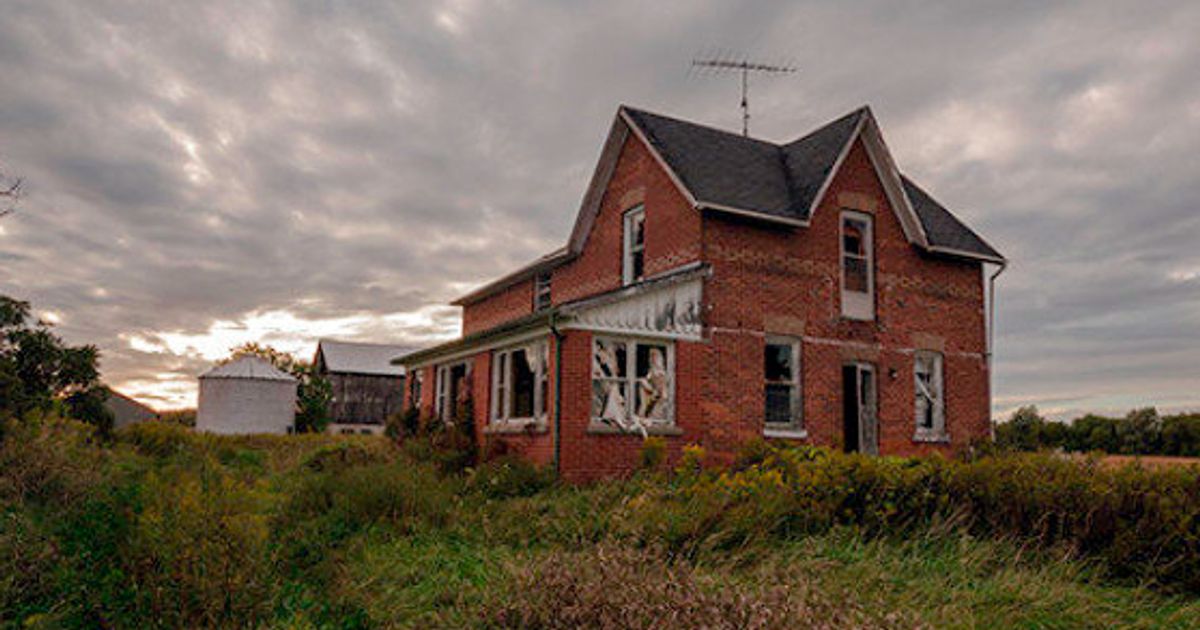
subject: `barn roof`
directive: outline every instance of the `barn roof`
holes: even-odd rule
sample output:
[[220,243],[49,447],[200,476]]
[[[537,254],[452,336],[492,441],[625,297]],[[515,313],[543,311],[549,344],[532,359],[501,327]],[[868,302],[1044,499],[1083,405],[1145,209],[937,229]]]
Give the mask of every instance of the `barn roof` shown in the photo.
[[217,366],[200,376],[201,379],[213,379],[217,378],[277,381],[296,381],[294,377],[278,369],[266,360],[256,356],[244,355],[224,364]]
[[412,350],[408,347],[400,345],[351,342],[323,339],[318,342],[317,357],[324,362],[325,368],[328,372],[392,376],[402,376],[405,370],[402,366],[391,364],[392,360]]

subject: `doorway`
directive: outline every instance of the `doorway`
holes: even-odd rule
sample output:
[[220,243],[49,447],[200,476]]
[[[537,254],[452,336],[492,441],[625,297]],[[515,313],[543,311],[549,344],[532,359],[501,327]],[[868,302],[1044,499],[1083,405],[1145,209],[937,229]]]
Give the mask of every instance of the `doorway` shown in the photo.
[[878,455],[878,435],[876,405],[876,382],[874,365],[865,363],[851,363],[843,365],[843,400],[844,448],[845,452],[860,452],[872,455]]

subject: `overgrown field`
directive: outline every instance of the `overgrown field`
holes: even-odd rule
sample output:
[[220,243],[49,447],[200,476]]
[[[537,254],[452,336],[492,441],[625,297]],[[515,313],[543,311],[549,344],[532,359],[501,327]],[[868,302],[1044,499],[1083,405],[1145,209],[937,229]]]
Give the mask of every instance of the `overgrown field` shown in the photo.
[[543,471],[505,459],[457,472],[426,443],[397,448],[382,438],[317,436],[229,438],[196,435],[170,425],[144,425],[121,432],[114,443],[98,443],[83,425],[48,420],[8,429],[0,446],[0,625],[7,627],[284,627],[288,628],[445,627],[573,628],[714,627],[1200,627],[1200,470],[1114,468],[1038,455],[1005,455],[970,461],[873,459],[808,449],[749,448],[733,471],[704,470],[698,448],[675,470],[647,470],[631,479],[578,488],[558,485]]

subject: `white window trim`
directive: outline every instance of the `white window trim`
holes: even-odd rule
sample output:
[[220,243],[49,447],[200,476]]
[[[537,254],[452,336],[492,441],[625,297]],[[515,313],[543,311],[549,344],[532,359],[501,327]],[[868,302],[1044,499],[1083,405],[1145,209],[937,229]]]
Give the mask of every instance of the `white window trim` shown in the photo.
[[435,405],[435,411],[436,417],[444,421],[448,421],[452,412],[448,403],[450,373],[455,367],[464,366],[465,370],[464,385],[470,388],[470,365],[468,361],[456,361],[439,365],[436,372]]
[[[492,370],[489,420],[494,424],[524,424],[543,421],[547,418],[548,401],[543,400],[543,384],[548,377],[548,345],[543,341],[527,345],[513,346],[494,351],[492,357]],[[541,359],[534,366],[534,392],[533,407],[536,415],[523,417],[510,416],[513,383],[512,378],[512,355],[519,351],[540,353]],[[540,413],[535,412],[540,409]]]
[[[945,422],[945,403],[946,395],[944,373],[944,357],[942,353],[931,351],[918,351],[914,353],[913,374],[914,396],[914,424],[915,428],[914,439],[918,441],[944,441],[948,440]],[[932,378],[939,396],[932,401],[933,407],[933,428],[921,427],[920,406],[923,387],[918,376],[920,364],[924,359],[931,362],[933,372]]]
[[[645,205],[638,205],[626,211],[623,215],[622,275],[622,285],[629,285],[641,281],[645,276]],[[642,278],[633,277],[633,254],[641,251],[643,263]],[[640,221],[643,237],[642,245],[634,245],[634,231],[631,226]]]
[[550,272],[544,272],[536,274],[534,280],[533,303],[533,310],[536,312],[551,307],[552,276]]
[[764,373],[763,378],[764,412],[764,434],[768,437],[806,437],[807,433],[804,421],[803,406],[804,402],[803,389],[803,370],[802,343],[798,337],[767,334],[764,346],[764,353],[767,345],[790,345],[792,353],[792,373],[790,381],[793,388],[790,404],[791,408],[791,420],[785,423],[777,423],[767,422],[765,418],[765,401],[767,380]]
[[[676,380],[675,343],[669,340],[632,336],[593,335],[592,353],[589,357],[590,386],[594,397],[594,381],[600,378],[594,371],[594,359],[599,343],[604,342],[626,344],[626,364],[623,391],[626,403],[627,421],[635,425],[639,424],[650,429],[676,426]],[[667,390],[668,394],[666,419],[641,418],[636,416],[636,348],[638,344],[666,347]],[[607,421],[593,416],[590,420],[594,423],[607,425]],[[589,400],[589,409],[593,406],[594,400]]]
[[[843,317],[851,319],[870,321],[875,319],[875,273],[873,216],[863,212],[851,210],[843,210],[840,215],[838,232],[839,252],[838,264],[840,280],[841,310]],[[863,293],[846,291],[845,261],[847,254],[845,247],[845,225],[847,218],[865,222],[864,247],[867,272],[867,293]]]

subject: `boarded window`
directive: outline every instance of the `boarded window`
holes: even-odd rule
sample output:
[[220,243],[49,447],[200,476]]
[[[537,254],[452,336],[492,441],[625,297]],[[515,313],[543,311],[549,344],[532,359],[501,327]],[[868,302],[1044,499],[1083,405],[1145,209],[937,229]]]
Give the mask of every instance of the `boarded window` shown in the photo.
[[626,212],[624,216],[623,259],[623,284],[631,284],[644,280],[645,233],[645,210],[643,206],[639,206]]
[[800,384],[800,343],[796,339],[784,337],[768,337],[764,347],[764,386],[765,420],[768,426],[802,429],[802,411]]
[[916,353],[914,359],[914,376],[916,433],[919,438],[937,439],[945,436],[945,424],[944,411],[945,403],[943,381],[943,359],[941,353],[922,351]]
[[673,346],[666,342],[653,342],[606,338],[598,338],[594,341],[592,366],[593,386],[592,418],[632,431],[637,425],[670,425],[673,421]]

